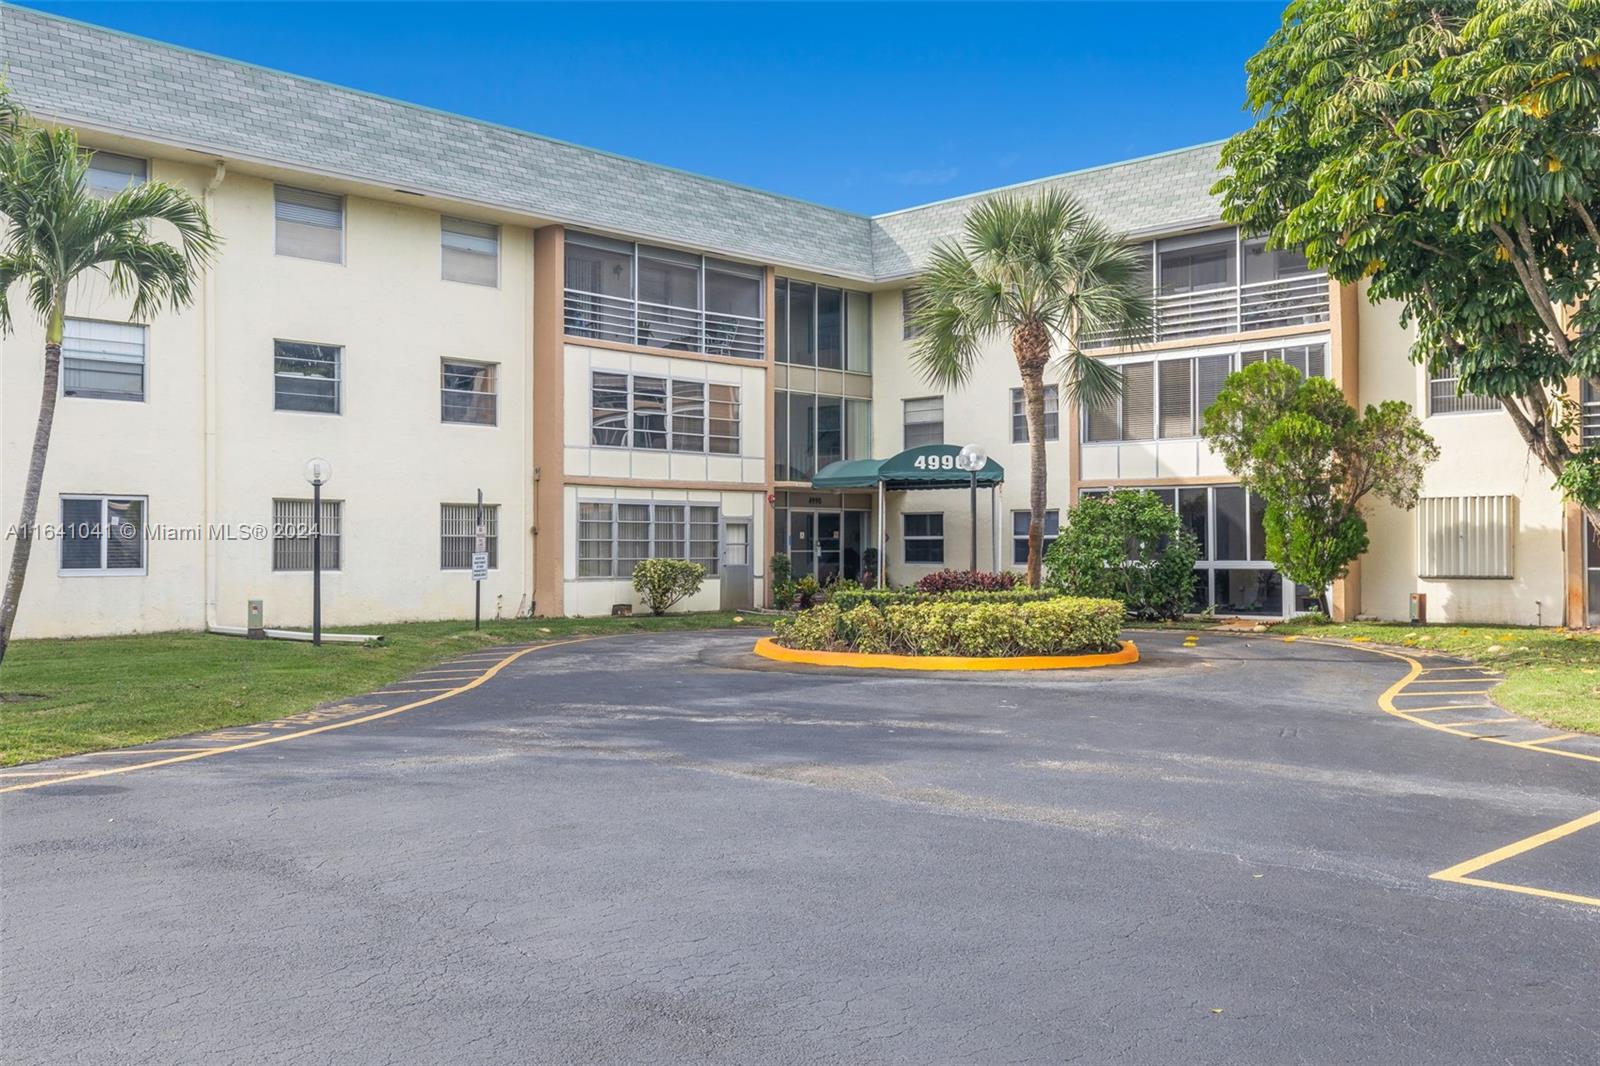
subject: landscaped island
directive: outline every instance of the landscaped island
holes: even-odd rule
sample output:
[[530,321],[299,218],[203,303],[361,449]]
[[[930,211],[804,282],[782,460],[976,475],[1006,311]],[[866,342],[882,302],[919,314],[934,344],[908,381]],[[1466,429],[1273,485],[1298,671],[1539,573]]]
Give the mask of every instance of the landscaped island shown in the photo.
[[929,594],[912,592],[867,592],[837,595],[831,600],[800,612],[791,620],[778,622],[773,640],[780,647],[809,651],[911,656],[951,656],[981,658],[1090,655],[1118,652],[1122,647],[1118,637],[1127,613],[1121,601],[1025,591],[1006,592]]

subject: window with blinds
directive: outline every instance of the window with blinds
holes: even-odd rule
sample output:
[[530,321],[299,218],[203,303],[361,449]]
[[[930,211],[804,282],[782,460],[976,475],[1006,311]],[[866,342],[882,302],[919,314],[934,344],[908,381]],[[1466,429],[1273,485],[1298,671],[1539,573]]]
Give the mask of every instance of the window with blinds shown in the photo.
[[277,255],[340,263],[343,257],[344,202],[339,196],[286,186],[275,186],[275,250]]
[[1193,359],[1164,360],[1158,364],[1159,414],[1159,435],[1164,438],[1192,437],[1196,432],[1193,397]]
[[944,405],[942,396],[904,400],[903,418],[903,448],[908,449],[930,444],[940,444],[944,442]]
[[145,572],[145,529],[146,497],[72,496],[60,498],[61,528],[59,532],[59,569],[62,574],[141,574]]
[[1121,438],[1125,441],[1149,440],[1155,438],[1155,371],[1153,362],[1123,364],[1121,368],[1122,386]]
[[278,340],[274,344],[274,410],[337,414],[341,412],[341,378],[342,350],[340,346]]
[[720,512],[717,506],[662,502],[580,502],[578,517],[578,577],[629,579],[637,563],[650,558],[685,559],[704,565],[707,576],[717,575],[720,555]]
[[918,334],[914,323],[913,316],[920,293],[915,287],[901,290],[902,332],[902,336],[905,341],[915,338]]
[[491,287],[497,286],[499,281],[499,257],[500,231],[498,226],[445,216],[441,220],[442,266],[442,279]]
[[[309,571],[313,569],[312,536],[318,529],[313,521],[312,499],[273,499],[273,571]],[[342,545],[341,524],[342,501],[323,500],[321,506],[321,569],[326,570],[340,570],[342,561]]]
[[738,455],[740,450],[740,387],[694,379],[673,379],[596,370],[591,375],[591,442],[596,446]]
[[148,178],[148,164],[144,159],[102,151],[95,151],[90,154],[86,180],[86,185],[91,193],[98,196],[109,197],[127,188],[143,183]]
[[498,364],[454,360],[441,360],[441,420],[445,422],[485,425],[494,425],[497,421],[497,390]]
[[[1059,440],[1059,397],[1058,386],[1051,384],[1044,387],[1044,438],[1047,442]],[[1029,443],[1024,392],[1019,387],[1011,390],[1012,443]]]
[[[478,508],[476,504],[441,504],[441,570],[467,570],[471,568],[472,556],[475,550]],[[484,504],[483,511],[486,545],[489,569],[498,569],[498,505]]]
[[1417,533],[1418,577],[1432,579],[1509,578],[1513,576],[1514,545],[1516,525],[1516,497],[1508,495],[1476,495],[1471,496],[1425,497],[1419,500],[1416,511]]
[[146,326],[139,325],[69,318],[64,323],[61,371],[62,395],[68,397],[134,401],[143,401],[145,395]]

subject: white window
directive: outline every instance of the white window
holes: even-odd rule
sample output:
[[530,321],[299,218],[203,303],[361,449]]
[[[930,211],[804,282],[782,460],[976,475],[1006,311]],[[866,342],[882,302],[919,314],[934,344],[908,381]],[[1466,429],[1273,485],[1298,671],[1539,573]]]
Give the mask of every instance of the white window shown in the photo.
[[62,348],[62,395],[67,397],[141,401],[145,398],[146,326],[140,325],[70,318],[65,320]]
[[275,186],[275,250],[278,255],[341,263],[343,258],[344,202],[340,196],[285,186]]
[[915,288],[905,288],[901,292],[902,340],[914,339],[918,334],[913,319],[913,315],[919,296],[919,291]]
[[678,503],[580,502],[578,517],[578,577],[629,579],[637,562],[653,558],[686,559],[703,564],[708,575],[716,575],[720,553],[720,510],[715,506]]
[[103,151],[95,151],[90,154],[86,180],[87,187],[95,195],[108,197],[130,187],[143,183],[148,177],[147,160]]
[[903,522],[903,551],[905,563],[919,563],[940,564],[944,563],[944,526],[942,513],[907,513],[902,516]]
[[101,574],[142,574],[146,572],[145,539],[147,499],[143,497],[121,497],[86,495],[63,495],[60,500],[61,529],[59,569],[64,574],[82,575]]
[[940,444],[944,442],[944,406],[942,396],[904,400],[903,448],[907,449],[930,444]]
[[[1028,558],[1028,531],[1031,515],[1030,511],[1013,511],[1013,564],[1018,565],[1026,565]],[[1059,511],[1054,509],[1046,510],[1041,549],[1041,553],[1047,551],[1059,533]]]
[[495,425],[497,421],[498,364],[451,360],[441,360],[441,421],[448,422],[488,425]]
[[738,455],[740,447],[740,387],[692,379],[675,379],[595,370],[591,378],[591,440],[596,446]]
[[[478,504],[446,504],[441,504],[441,570],[470,570],[476,543]],[[490,570],[498,568],[498,505],[486,504],[482,508],[486,551]]]
[[1458,375],[1451,374],[1442,376],[1432,376],[1429,381],[1428,412],[1429,416],[1452,414],[1501,411],[1502,406],[1498,399],[1462,392]]
[[[1047,442],[1059,440],[1059,409],[1058,386],[1052,384],[1045,386],[1044,403],[1045,410],[1044,421],[1044,438]],[[1019,388],[1012,388],[1011,393],[1012,443],[1028,443],[1028,429],[1023,389]]]
[[499,255],[500,229],[494,225],[443,216],[441,223],[442,261],[442,279],[492,287],[499,284]]
[[278,340],[274,344],[274,410],[337,414],[341,412],[341,390],[342,348],[334,345]]
[[1480,495],[1476,496],[1426,497],[1419,500],[1417,509],[1418,577],[1431,579],[1472,578],[1509,578],[1513,576],[1514,539],[1516,524],[1516,498],[1508,495]]
[[[273,499],[273,546],[272,567],[273,571],[309,571],[313,569],[312,534],[319,531],[313,519],[313,500],[304,498],[296,499]],[[342,561],[341,536],[342,501],[322,500],[321,505],[320,550],[322,570],[340,570]]]
[[[1581,442],[1586,446],[1600,442],[1600,381],[1593,379],[1585,379],[1582,384],[1581,395]],[[1595,608],[1600,611],[1600,601],[1596,601]]]

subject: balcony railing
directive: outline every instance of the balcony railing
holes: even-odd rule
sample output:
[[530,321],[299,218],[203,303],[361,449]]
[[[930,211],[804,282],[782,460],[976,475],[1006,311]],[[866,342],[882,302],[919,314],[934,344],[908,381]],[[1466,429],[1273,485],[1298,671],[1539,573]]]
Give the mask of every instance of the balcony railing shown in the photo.
[[[1326,322],[1329,316],[1329,289],[1326,274],[1318,273],[1195,292],[1159,295],[1155,299],[1153,330],[1133,341],[1144,344],[1196,337],[1263,330]],[[1086,348],[1109,347],[1117,342],[1109,333],[1090,334],[1083,343]]]
[[568,336],[612,341],[664,349],[760,360],[766,356],[764,319],[653,303],[568,288],[564,294],[564,331]]
[[1584,446],[1600,443],[1600,383],[1586,382],[1582,394],[1581,417],[1581,441]]

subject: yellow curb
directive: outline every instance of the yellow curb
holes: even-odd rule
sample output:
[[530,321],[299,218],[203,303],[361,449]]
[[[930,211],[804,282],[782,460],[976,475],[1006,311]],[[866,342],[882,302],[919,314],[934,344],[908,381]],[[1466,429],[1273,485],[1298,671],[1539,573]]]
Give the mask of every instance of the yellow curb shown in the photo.
[[1122,641],[1120,651],[1109,653],[1058,656],[980,657],[948,656],[921,656],[802,650],[783,647],[768,636],[758,640],[753,650],[757,655],[777,661],[820,666],[921,671],[1016,671],[1073,669],[1123,665],[1139,662],[1138,647],[1131,641]]

